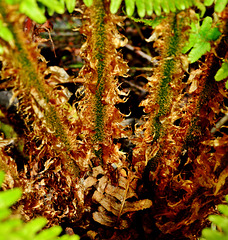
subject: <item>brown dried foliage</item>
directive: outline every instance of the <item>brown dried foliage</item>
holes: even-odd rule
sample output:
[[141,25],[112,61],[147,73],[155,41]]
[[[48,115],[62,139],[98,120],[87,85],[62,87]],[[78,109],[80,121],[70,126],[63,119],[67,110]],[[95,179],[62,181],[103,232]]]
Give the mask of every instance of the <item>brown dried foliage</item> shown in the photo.
[[[30,37],[26,37],[21,30],[24,17],[15,14],[14,9],[7,9],[7,21],[14,29],[18,43],[11,49],[8,45],[6,54],[2,60],[3,66],[1,75],[4,80],[11,76],[0,88],[14,88],[14,96],[19,99],[18,113],[10,113],[6,109],[2,109],[8,121],[15,126],[15,130],[24,142],[24,154],[28,157],[20,156],[24,166],[19,170],[18,163],[10,154],[9,139],[0,138],[0,168],[8,173],[3,189],[21,186],[24,192],[21,201],[13,208],[22,215],[27,221],[38,215],[46,216],[50,225],[61,224],[74,228],[74,232],[94,239],[98,236],[103,239],[137,239],[143,236],[146,239],[177,239],[181,236],[187,239],[196,239],[205,223],[205,219],[228,192],[226,180],[228,176],[227,155],[227,135],[221,132],[211,133],[211,130],[222,116],[221,111],[228,113],[223,100],[228,97],[222,83],[214,82],[214,76],[219,67],[219,61],[213,52],[220,52],[219,45],[206,55],[204,60],[197,65],[192,66],[187,74],[186,59],[178,50],[174,57],[175,63],[171,75],[172,81],[168,84],[170,88],[169,96],[170,102],[166,107],[166,112],[158,119],[162,124],[162,134],[155,140],[155,128],[153,120],[160,110],[158,102],[160,85],[167,57],[169,39],[173,36],[171,21],[166,20],[153,31],[157,37],[153,47],[160,51],[159,65],[148,79],[147,90],[149,94],[141,104],[145,110],[144,124],[135,130],[137,135],[133,136],[120,124],[124,117],[116,108],[116,104],[125,101],[119,97],[127,94],[119,89],[118,77],[126,75],[128,68],[118,48],[124,46],[126,40],[117,30],[116,25],[120,25],[123,19],[108,13],[108,2],[103,5],[101,1],[95,0],[96,7],[83,8],[83,26],[80,32],[87,38],[81,49],[85,64],[78,75],[85,95],[79,102],[77,109],[68,104],[69,92],[63,88],[59,89],[59,84],[70,81],[79,82],[78,79],[71,79],[61,68],[47,68],[45,62]],[[120,144],[116,144],[113,140],[127,137],[137,145],[134,149],[132,163],[126,161],[126,154],[120,150]],[[102,108],[102,138],[96,139],[96,95],[102,82],[103,86],[99,104]],[[37,89],[37,84],[29,82],[30,77],[21,60],[21,54],[27,57],[42,89]],[[190,18],[188,13],[177,14],[177,22]],[[181,39],[185,39],[185,22],[182,22],[180,33]],[[103,34],[105,40],[99,51],[99,34]],[[57,130],[52,121],[57,123],[61,128]],[[103,13],[103,18],[99,20],[100,9]],[[97,25],[100,20],[103,30]],[[189,74],[187,82],[182,81]],[[17,49],[20,44],[22,50]],[[136,226],[139,221],[141,226]]]

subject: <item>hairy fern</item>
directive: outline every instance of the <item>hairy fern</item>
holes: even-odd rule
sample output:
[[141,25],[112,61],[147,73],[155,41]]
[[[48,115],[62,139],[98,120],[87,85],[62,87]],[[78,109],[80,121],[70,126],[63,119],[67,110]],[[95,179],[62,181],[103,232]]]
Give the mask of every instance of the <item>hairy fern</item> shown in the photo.
[[[227,79],[227,40],[227,16],[224,12],[201,19],[208,5],[214,4],[217,11],[225,8],[227,1],[203,1],[139,0],[84,0],[85,5],[79,6],[79,0],[0,0],[0,35],[1,53],[3,88],[12,90],[17,101],[16,113],[10,113],[6,105],[0,108],[0,168],[7,172],[7,180],[4,189],[22,186],[23,194],[18,190],[20,214],[28,220],[35,219],[27,225],[22,220],[10,222],[22,234],[26,234],[34,239],[45,239],[46,234],[54,238],[61,232],[59,226],[37,234],[47,222],[43,218],[33,219],[38,215],[47,217],[49,225],[68,224],[79,230],[82,236],[105,239],[129,239],[136,233],[144,231],[145,238],[152,239],[158,231],[162,239],[183,235],[187,238],[193,239],[200,232],[206,217],[227,191],[225,180],[228,176],[225,158],[227,153],[227,138],[218,125],[226,108],[224,101],[227,97],[227,93],[221,80]],[[84,63],[77,77],[67,78],[67,83],[75,83],[74,88],[80,81],[83,97],[74,104],[70,105],[69,97],[59,87],[60,78],[49,68],[38,50],[37,44],[22,30],[26,16],[39,23],[46,21],[47,14],[51,15],[55,12],[61,14],[65,11],[65,7],[70,13],[80,11],[82,25],[80,32],[86,38],[80,50]],[[130,120],[118,110],[119,103],[125,104],[130,88],[122,89],[120,82],[126,75],[128,68],[120,49],[126,44],[127,40],[119,31],[117,26],[122,26],[124,18],[115,14],[121,6],[125,6],[127,16],[132,20],[147,25],[152,34],[147,41],[152,42],[157,65],[153,67],[152,75],[144,75],[146,83],[143,90],[147,93],[140,105],[145,110],[138,124],[125,125],[125,120]],[[24,149],[19,151],[23,162],[14,160],[8,149],[14,141],[23,142]],[[8,232],[4,232],[8,223],[9,211],[4,209],[0,213],[4,217],[2,233],[9,234],[13,227]],[[135,217],[142,216],[140,229],[135,229]],[[0,206],[7,204],[6,197],[2,202],[0,193]],[[9,133],[12,129],[8,126],[8,122],[14,126],[15,132]],[[126,147],[129,154],[125,152],[124,140],[130,145]],[[12,197],[7,206],[16,201]],[[4,179],[0,172],[0,183]],[[97,223],[102,224],[97,231]],[[155,222],[156,227],[152,226],[151,222]]]

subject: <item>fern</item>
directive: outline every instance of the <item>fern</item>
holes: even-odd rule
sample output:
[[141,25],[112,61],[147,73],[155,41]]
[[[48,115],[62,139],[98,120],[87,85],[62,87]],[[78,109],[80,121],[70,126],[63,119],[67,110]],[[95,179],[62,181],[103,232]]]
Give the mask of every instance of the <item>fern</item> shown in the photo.
[[221,34],[221,33],[218,28],[212,27],[212,18],[210,17],[206,17],[203,21],[202,25],[200,26],[199,27],[199,22],[191,24],[191,32],[189,38],[189,42],[185,45],[187,46],[183,49],[183,53],[187,53],[190,49],[190,52],[188,56],[189,60],[191,63],[195,62],[203,55],[207,52],[210,51],[211,47],[210,41],[214,41],[218,39]]
[[[16,188],[9,190],[0,192],[0,240],[58,240],[56,239],[63,240],[79,240],[79,236],[75,235],[71,236],[65,235],[58,237],[62,230],[61,226],[54,226],[45,230],[41,229],[46,225],[47,221],[45,218],[41,217],[36,218],[32,220],[25,224],[21,219],[15,218],[11,216],[11,212],[9,208],[21,197],[22,193],[21,189]],[[4,180],[4,172],[0,170],[0,188]]]
[[[216,81],[220,81],[228,77],[228,62],[224,61],[222,64],[221,68],[219,69],[215,76],[215,79]],[[227,80],[225,85],[228,90],[228,80]]]
[[[20,16],[2,3],[18,4],[19,9],[34,20],[39,18],[40,23],[46,20],[44,13],[64,12],[66,6],[70,13],[74,10],[76,0],[0,0],[0,11],[3,19],[0,23],[0,36],[5,50],[1,77],[5,80],[9,75],[12,80],[6,87],[12,87],[20,100],[18,112],[26,125],[23,129],[26,136],[16,136],[23,138],[29,158],[24,165],[25,169],[17,173],[17,164],[8,154],[3,146],[0,153],[6,171],[15,183],[26,189],[19,205],[24,206],[23,215],[31,219],[37,213],[47,217],[50,225],[55,221],[63,222],[67,217],[74,227],[79,228],[84,232],[93,228],[94,221],[113,228],[115,232],[113,236],[105,237],[98,233],[102,239],[114,238],[120,233],[117,229],[129,228],[132,224],[135,212],[149,208],[145,216],[153,219],[162,234],[173,234],[176,230],[190,237],[198,230],[190,230],[197,220],[202,225],[208,203],[202,206],[202,195],[212,196],[212,205],[217,193],[224,195],[222,179],[228,175],[218,172],[228,168],[219,161],[225,153],[225,138],[212,140],[210,130],[215,124],[223,99],[220,89],[221,84],[210,80],[214,78],[219,81],[227,77],[227,62],[222,63],[222,68],[215,74],[219,67],[219,61],[211,50],[216,50],[211,42],[217,40],[222,33],[212,24],[212,18],[206,17],[202,24],[192,22],[189,42],[183,52],[190,51],[189,58],[190,62],[196,61],[209,50],[202,65],[195,64],[189,69],[183,66],[188,59],[180,52],[187,38],[185,30],[189,28],[189,19],[195,18],[194,11],[180,11],[194,5],[203,13],[206,7],[200,1],[142,0],[125,0],[127,15],[136,22],[141,22],[154,28],[154,48],[158,53],[158,66],[153,69],[153,76],[147,78],[148,82],[145,87],[149,91],[141,104],[144,108],[146,115],[142,125],[137,128],[134,136],[121,126],[123,118],[116,106],[125,100],[118,97],[128,95],[119,89],[118,77],[126,75],[127,65],[118,49],[123,46],[123,37],[115,27],[122,22],[122,17],[111,14],[108,8],[110,3],[111,12],[116,12],[123,1],[84,0],[86,7],[82,7],[82,26],[81,33],[87,38],[81,49],[84,65],[77,76],[83,81],[84,96],[78,103],[78,109],[58,105],[59,96],[48,82],[53,80],[53,75],[47,80],[44,72],[48,71],[44,62],[36,60],[41,57],[36,50],[36,46],[23,34]],[[7,205],[0,215],[3,220],[0,229],[8,238],[13,230],[12,240],[21,239],[25,236],[36,240],[54,239],[61,231],[61,227],[55,227],[38,233],[47,222],[41,217],[26,224],[20,220],[9,219],[10,213]],[[122,151],[122,146],[117,142],[125,137],[136,145],[132,151],[132,158]],[[140,17],[154,13],[158,16],[154,20],[146,19],[139,19],[132,17],[136,9]],[[16,203],[12,196],[11,202],[7,202],[7,190],[2,205]],[[128,239],[133,229],[128,230],[120,238]],[[8,130],[6,125],[0,125],[1,129],[5,134]],[[68,121],[74,112],[77,116],[75,121]],[[150,199],[140,199],[148,194]],[[213,149],[206,145],[210,141]],[[13,167],[18,178],[14,178]],[[0,183],[4,180],[0,173]],[[17,198],[22,195],[19,189]],[[8,191],[13,195],[15,189]],[[63,210],[55,209],[59,205]],[[210,194],[214,188],[216,193]],[[145,179],[140,179],[144,173]],[[4,134],[6,138],[12,136]],[[213,169],[217,171],[215,177]],[[216,180],[221,177],[220,183]]]
[[[50,15],[51,15],[55,12],[61,14],[65,13],[65,4],[69,13],[72,13],[75,7],[76,1],[77,0],[6,0],[6,3],[13,5],[14,4],[19,4],[19,9],[21,13],[23,13],[33,20],[38,23],[44,23],[46,20],[45,13],[45,9],[46,7],[49,14]],[[91,3],[90,1],[87,5],[88,5],[92,4]]]
[[228,0],[205,0],[204,2],[205,6],[211,6],[214,2],[215,4],[214,8],[216,12],[222,12],[225,8],[228,2]]
[[[154,11],[157,16],[161,16],[162,12],[166,13],[175,12],[179,10],[183,10],[188,8],[194,5],[195,6],[199,8],[202,12],[205,12],[205,8],[203,4],[200,2],[196,0],[183,1],[179,0],[171,1],[173,0],[161,0],[163,1],[155,0],[143,0],[145,1],[139,0],[125,0],[126,12],[128,16],[132,16],[135,10],[135,5],[137,8],[137,12],[140,17],[143,18],[146,14],[150,16]],[[116,13],[118,10],[120,6],[122,1],[121,0],[115,1],[117,0],[112,0],[111,2],[110,9],[112,13]]]
[[[222,215],[211,215],[208,217],[209,219],[216,227],[207,228],[203,229],[202,234],[202,238],[199,239],[202,240],[227,240],[228,238],[228,205],[220,204],[219,206],[218,204],[218,209]],[[227,194],[225,198],[227,203],[228,203],[228,196]]]
[[150,19],[146,19],[140,18],[140,19],[132,17],[128,17],[135,22],[137,22],[145,24],[146,26],[150,26],[154,29],[155,27],[161,23],[161,21],[166,17],[164,16],[160,16],[156,17],[156,18],[152,20]]

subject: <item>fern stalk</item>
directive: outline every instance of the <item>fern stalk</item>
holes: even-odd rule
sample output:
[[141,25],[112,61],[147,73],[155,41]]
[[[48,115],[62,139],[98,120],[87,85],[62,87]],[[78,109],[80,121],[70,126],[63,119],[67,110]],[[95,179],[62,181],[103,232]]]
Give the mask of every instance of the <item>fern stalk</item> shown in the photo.
[[[27,121],[34,121],[33,125],[36,129],[40,129],[39,134],[41,138],[44,135],[50,136],[50,138],[52,146],[51,148],[55,151],[57,155],[62,155],[66,166],[73,176],[79,176],[79,169],[74,161],[70,158],[70,152],[73,148],[72,143],[72,139],[69,139],[69,132],[68,127],[63,120],[59,113],[60,109],[50,103],[57,97],[53,95],[49,86],[45,82],[42,74],[46,67],[44,63],[38,63],[39,54],[34,43],[30,42],[29,44],[25,42],[29,40],[24,35],[21,29],[21,24],[10,21],[10,9],[8,13],[6,10],[7,8],[1,0],[0,7],[0,12],[2,16],[6,16],[4,20],[8,25],[14,37],[15,47],[12,48],[7,58],[11,59],[13,55],[13,67],[18,70],[15,82],[15,87],[23,97],[21,103],[20,109],[21,113],[27,116]],[[34,120],[34,110],[30,110],[35,106],[34,102],[36,102],[43,113],[44,119],[43,118],[44,123],[42,124]],[[18,22],[22,20],[18,14]],[[45,124],[47,129],[42,128]],[[61,146],[62,152],[57,145]],[[32,103],[30,99],[34,99]],[[52,132],[51,137],[50,132]]]
[[104,163],[111,162],[118,162],[118,164],[122,164],[120,159],[124,156],[118,151],[119,147],[113,143],[113,139],[125,134],[119,123],[123,119],[119,112],[115,106],[118,102],[123,102],[119,96],[118,82],[117,77],[125,74],[127,70],[127,65],[123,60],[122,55],[115,50],[123,44],[120,40],[122,37],[115,26],[123,19],[111,14],[108,9],[109,4],[106,1],[96,0],[85,14],[89,18],[82,28],[83,35],[86,35],[87,39],[86,43],[82,46],[82,55],[85,59],[86,63],[79,75],[85,79],[85,98],[80,104],[82,109],[81,114],[81,119],[83,119],[83,124],[84,132],[90,133],[89,135],[85,136],[86,142],[90,143],[90,147],[97,158]]
[[[147,166],[145,170],[148,173],[151,169],[152,164],[155,168],[156,163],[163,153],[162,147],[163,145],[162,141],[167,133],[167,129],[170,123],[170,119],[167,117],[170,115],[174,100],[178,95],[180,93],[182,84],[181,85],[180,69],[176,70],[180,63],[180,59],[178,57],[181,47],[181,31],[183,19],[181,14],[172,16],[167,20],[163,21],[164,29],[163,29],[165,36],[164,45],[162,49],[162,58],[160,67],[155,70],[155,75],[149,78],[148,89],[150,93],[147,100],[143,101],[141,105],[145,107],[145,112],[149,112],[149,118],[145,125],[140,128],[140,132],[144,127],[145,131],[145,137],[138,145],[135,150],[135,162],[144,157],[141,154],[145,155],[146,159],[145,163]],[[139,152],[141,156],[137,156]],[[147,150],[153,148],[153,150]]]
[[[138,142],[138,146],[134,150],[134,161],[135,167],[141,166],[137,161],[145,160],[144,177],[144,185],[150,196],[154,201],[151,218],[156,219],[157,227],[165,234],[174,234],[182,230],[187,237],[193,238],[192,228],[198,222],[202,223],[208,213],[203,209],[209,209],[217,199],[222,197],[227,192],[223,185],[222,179],[227,173],[227,167],[222,164],[221,154],[225,155],[225,142],[226,137],[222,137],[219,147],[211,144],[213,138],[211,135],[210,130],[215,123],[215,114],[220,105],[223,100],[222,94],[218,91],[219,87],[213,79],[219,67],[218,61],[212,53],[207,54],[204,63],[199,69],[191,70],[189,78],[186,84],[181,81],[184,75],[180,59],[184,57],[180,54],[181,39],[184,39],[184,35],[175,34],[175,24],[167,24],[168,32],[164,26],[163,32],[164,40],[167,44],[167,48],[162,48],[163,44],[159,40],[154,44],[164,51],[162,51],[163,63],[155,70],[155,74],[149,79],[148,88],[151,94],[148,99],[144,101],[145,110],[150,114],[150,118],[140,130],[145,129],[145,137]],[[184,217],[179,220],[180,216],[184,216],[188,205],[188,216]],[[218,196],[214,197],[210,195],[213,189]],[[216,186],[219,181],[219,187]],[[208,202],[204,204],[207,198]],[[164,220],[161,216],[165,216]],[[187,19],[184,15],[183,18]],[[168,102],[171,101],[172,105]]]
[[103,1],[99,0],[98,1],[94,1],[94,16],[91,18],[94,18],[95,22],[94,34],[96,39],[95,46],[95,51],[94,55],[97,62],[97,79],[95,97],[95,137],[94,135],[95,141],[102,141],[104,132],[104,105],[102,102],[102,97],[104,90],[105,80],[107,77],[105,70],[105,65],[107,64],[106,60],[105,51],[107,38],[106,40],[106,32],[104,20],[105,15],[105,11],[103,3]]

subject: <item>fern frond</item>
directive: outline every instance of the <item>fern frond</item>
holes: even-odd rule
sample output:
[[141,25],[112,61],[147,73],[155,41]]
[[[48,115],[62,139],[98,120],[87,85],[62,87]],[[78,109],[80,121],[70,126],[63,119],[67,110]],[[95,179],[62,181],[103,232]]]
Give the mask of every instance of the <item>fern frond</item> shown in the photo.
[[189,61],[192,63],[196,61],[203,55],[207,52],[210,51],[211,47],[210,41],[214,41],[218,39],[221,34],[221,33],[218,28],[212,28],[212,18],[210,17],[206,17],[203,21],[202,25],[200,27],[198,22],[196,23],[192,23],[191,26],[192,27],[191,32],[189,38],[189,42],[185,45],[187,46],[183,49],[183,53],[184,53],[188,52],[191,48],[191,50],[189,54]]
[[[142,18],[146,15],[146,14],[150,16],[154,11],[157,16],[160,16],[163,12],[165,13],[176,12],[179,10],[183,10],[188,8],[194,5],[203,7],[202,6],[198,0],[190,0],[188,1],[176,0],[175,1],[171,0],[125,0],[126,13],[130,18],[133,14],[136,6],[138,15]],[[118,10],[120,6],[122,1],[118,0],[120,1],[111,0],[111,6],[110,10],[114,15]]]
[[[228,238],[228,230],[227,232],[228,226],[228,205],[223,204],[219,204],[218,207],[219,212],[224,215],[209,215],[208,219],[218,228],[204,228],[202,231],[202,237],[199,239],[202,240],[224,240]],[[226,201],[228,204],[228,195],[226,195]]]
[[228,3],[228,0],[205,0],[204,2],[205,6],[210,6],[214,3],[215,4],[214,8],[216,12],[222,12],[225,8]]
[[[10,49],[9,54],[14,55],[14,61],[10,63],[12,68],[16,68],[18,73],[14,82],[16,88],[20,88],[19,94],[24,97],[20,104],[20,113],[26,115],[29,120],[33,122],[33,127],[37,130],[36,134],[40,137],[44,135],[52,140],[52,149],[56,154],[60,154],[60,148],[64,149],[61,154],[65,160],[65,164],[68,165],[69,169],[74,176],[79,175],[77,164],[73,162],[68,153],[73,149],[73,138],[69,137],[73,133],[69,131],[67,124],[71,124],[70,121],[63,120],[62,115],[64,111],[61,105],[50,104],[57,97],[47,84],[45,82],[41,76],[41,71],[47,67],[40,63],[38,65],[39,54],[36,47],[33,43],[26,45],[24,39],[24,34],[21,30],[18,24],[13,23],[5,16],[5,21],[7,22],[11,32],[12,32],[14,39],[15,47]],[[39,114],[44,121],[41,125],[40,119],[37,121],[33,120],[38,108],[42,109],[42,114]],[[4,16],[11,14],[7,12],[4,2],[0,2],[0,13]],[[30,108],[23,106],[25,105],[30,105]],[[34,138],[34,133],[29,137]],[[6,55],[6,59],[11,57]],[[67,111],[65,111],[65,116],[67,115]]]
[[[224,61],[222,64],[221,68],[219,69],[215,76],[215,80],[218,81],[220,81],[227,78],[228,76],[228,62]],[[225,85],[228,90],[228,80],[227,80]]]

